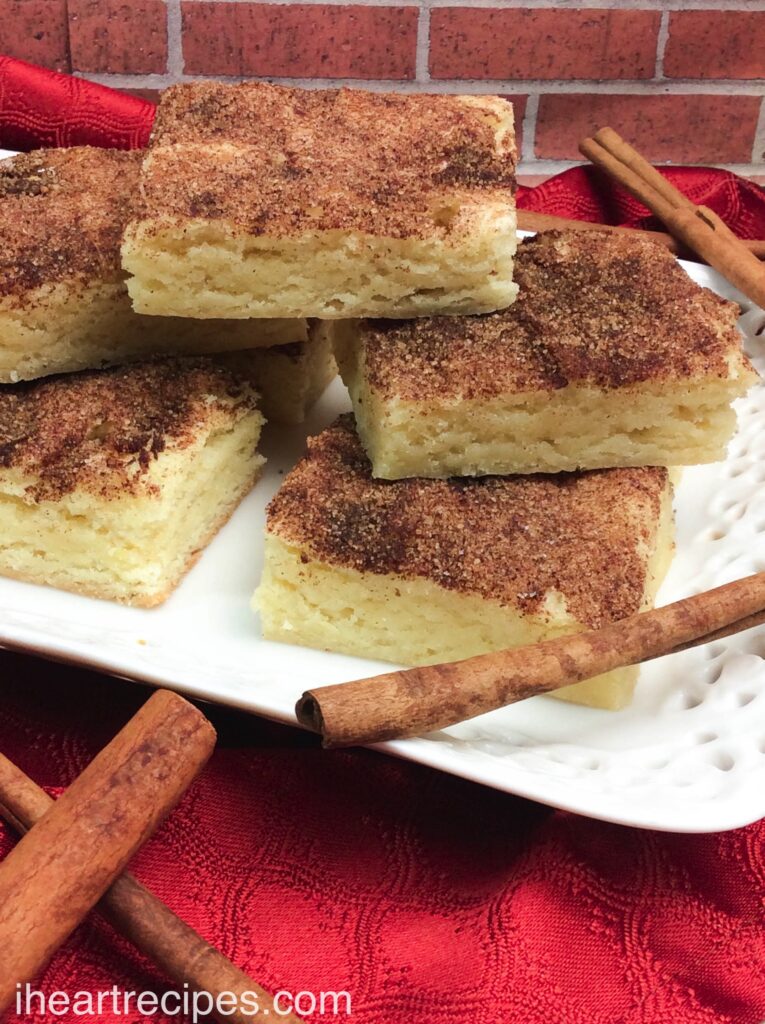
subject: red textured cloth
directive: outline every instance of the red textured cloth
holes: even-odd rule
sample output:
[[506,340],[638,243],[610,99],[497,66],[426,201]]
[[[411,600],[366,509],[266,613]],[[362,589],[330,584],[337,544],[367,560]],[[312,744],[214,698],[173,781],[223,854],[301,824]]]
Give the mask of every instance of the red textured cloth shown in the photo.
[[[295,992],[348,991],[357,1024],[634,1024],[759,1024],[765,1017],[765,823],[722,835],[688,836],[636,831],[576,817],[367,751],[322,752],[313,737],[235,714],[211,710],[225,741],[175,813],[135,859],[132,870],[179,914],[267,987]],[[0,749],[46,787],[65,787],[146,697],[146,690],[122,682],[0,653]],[[7,62],[0,64],[0,81],[2,144],[9,146],[55,141],[127,144],[144,139],[150,119],[142,107],[84,83],[69,88],[57,76]],[[163,989],[163,979],[106,925],[94,918],[79,928],[36,985],[42,992]],[[607,188],[594,174],[576,169],[520,195],[520,205],[563,215],[635,223],[642,211]],[[765,203],[762,190],[723,172],[681,169],[669,173],[746,235],[765,237]],[[108,1021],[143,1017],[31,1015],[26,1021]],[[0,857],[11,848],[13,837],[0,829]],[[305,1014],[313,1022],[336,1020],[331,1014]],[[25,80],[30,89],[25,100],[17,91]],[[37,95],[44,115],[34,117]]]
[[13,58],[0,56],[0,148],[26,151],[33,148],[90,145],[126,149],[139,148],[146,145],[154,116],[154,104],[72,76],[60,74]]
[[[641,204],[622,189],[613,185],[606,175],[594,167],[588,165],[574,168],[553,177],[534,188],[520,188],[518,198],[518,208],[579,220],[657,230],[667,229]],[[697,205],[705,205],[712,209],[742,238],[759,239],[765,237],[765,189],[726,170],[692,167],[661,167],[660,172]]]

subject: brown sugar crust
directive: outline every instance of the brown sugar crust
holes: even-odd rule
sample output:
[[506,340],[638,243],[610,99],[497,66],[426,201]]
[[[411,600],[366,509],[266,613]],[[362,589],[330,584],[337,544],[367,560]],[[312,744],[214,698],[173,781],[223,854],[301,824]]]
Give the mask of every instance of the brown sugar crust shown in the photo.
[[514,192],[516,152],[512,130],[497,141],[498,130],[511,119],[511,105],[496,97],[384,94],[353,90],[308,90],[249,82],[234,85],[202,82],[173,86],[163,93],[142,178],[145,217],[170,222],[192,218],[226,222],[230,230],[253,235],[288,236],[311,230],[350,230],[391,237],[448,237],[470,230],[475,212],[499,204],[507,206]]
[[97,278],[104,281],[122,281],[119,250],[122,232],[130,213],[130,200],[137,184],[142,154],[89,147],[76,147],[68,149],[37,150],[0,161],[0,296],[23,298],[30,290],[52,283]]
[[170,358],[115,369],[88,371],[0,388],[0,469],[16,469],[31,480],[25,496],[31,501],[56,500],[80,488],[107,500],[123,494],[154,493],[154,488],[147,475],[152,464],[163,451],[187,448],[206,430],[231,421],[242,409],[256,409],[256,396],[249,386],[241,383],[224,367],[206,358]]
[[370,385],[384,396],[414,401],[435,398],[484,399],[506,394],[557,390],[573,383],[608,389],[649,382],[729,376],[731,359],[750,370],[736,325],[738,306],[695,284],[670,253],[651,241],[607,232],[547,232],[525,239],[517,250],[514,275],[520,289],[516,302],[506,310],[490,314],[459,317],[432,317],[405,321],[377,320],[361,322],[366,368]]
[[368,461],[352,425],[352,417],[344,416],[319,436],[309,439],[307,454],[289,474],[268,509],[268,532],[302,548],[314,559],[360,572],[424,578],[457,593],[474,594],[528,613],[544,614],[545,597],[551,590],[561,593],[575,621],[594,627],[639,611],[646,583],[646,563],[668,477],[665,468],[599,470],[585,473],[441,480],[410,479],[392,482],[373,479]]

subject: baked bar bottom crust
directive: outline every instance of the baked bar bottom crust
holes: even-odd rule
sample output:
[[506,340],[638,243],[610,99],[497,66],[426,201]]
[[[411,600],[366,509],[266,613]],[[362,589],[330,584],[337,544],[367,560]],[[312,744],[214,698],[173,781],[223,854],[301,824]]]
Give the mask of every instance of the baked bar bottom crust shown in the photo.
[[40,286],[19,299],[18,295],[0,299],[0,383],[12,383],[52,375],[127,363],[159,355],[185,354],[193,355],[272,346],[306,341],[307,325],[303,319],[264,319],[248,321],[194,320],[185,318],[139,316],[133,311],[124,282],[72,281]]
[[122,249],[123,265],[132,276],[127,283],[136,311],[145,314],[219,318],[312,317],[330,320],[352,317],[414,317],[438,313],[461,314],[488,312],[511,305],[518,291],[511,278],[516,244],[514,212],[501,211],[495,218],[487,211],[483,228],[450,244],[439,239],[383,238],[343,231],[308,232],[296,238],[243,235],[227,224],[193,219],[172,225],[144,220],[128,227]]

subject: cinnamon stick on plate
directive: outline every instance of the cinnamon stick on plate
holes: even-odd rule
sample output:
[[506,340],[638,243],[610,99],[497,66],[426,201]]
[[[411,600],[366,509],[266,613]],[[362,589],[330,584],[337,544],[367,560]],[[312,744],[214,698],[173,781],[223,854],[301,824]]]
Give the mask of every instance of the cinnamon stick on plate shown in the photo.
[[697,206],[681,193],[611,128],[604,128],[579,143],[580,152],[609,175],[657,216],[672,234],[700,256],[757,305],[765,309],[765,268],[714,212],[707,207]]
[[639,663],[765,622],[765,571],[652,611],[640,613],[604,627],[528,646],[483,655],[456,662],[411,669],[307,691],[296,704],[297,721],[320,734],[326,747],[366,744],[421,734],[440,729],[523,699],[587,679],[614,669]]
[[[193,992],[207,993],[214,1001],[224,993],[233,993],[238,1007],[232,1010],[230,1000],[221,1006],[221,1014],[212,1009],[211,1014],[223,1024],[250,1024],[254,1021],[278,1020],[287,1024],[301,1024],[297,1017],[278,1012],[270,995],[177,916],[161,901],[129,874],[125,873],[116,880],[96,907],[112,924],[181,988],[186,983]],[[0,753],[0,814],[19,831],[25,832],[49,811],[54,801],[18,768]],[[253,1012],[253,995],[257,1001],[258,1013]]]
[[0,1017],[16,996],[16,984],[31,981],[126,866],[127,862],[173,808],[207,760],[215,744],[215,732],[205,717],[190,703],[170,691],[158,691],[99,755],[0,864]]
[[[669,233],[628,227],[609,225],[560,217],[555,215],[519,209],[517,213],[518,228],[522,230],[536,231],[555,230],[592,231],[605,231],[621,234],[632,234],[654,241],[675,254],[697,261],[702,258],[681,243]],[[761,260],[765,259],[765,240],[740,240],[741,244]]]

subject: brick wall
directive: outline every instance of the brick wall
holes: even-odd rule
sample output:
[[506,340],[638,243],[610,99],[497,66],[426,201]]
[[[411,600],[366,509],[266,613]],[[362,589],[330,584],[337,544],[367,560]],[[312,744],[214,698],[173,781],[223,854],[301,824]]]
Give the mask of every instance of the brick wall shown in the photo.
[[501,93],[515,101],[525,173],[547,175],[577,160],[576,141],[594,127],[610,123],[654,160],[726,165],[743,173],[761,173],[765,140],[765,0],[528,0],[357,0],[353,3],[319,0],[299,3],[240,0],[0,0],[1,51],[115,86],[151,93],[174,81],[206,77],[229,79],[260,77],[305,85],[352,84],[378,89]]

